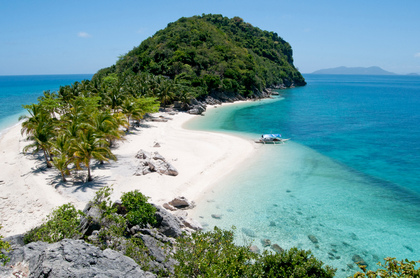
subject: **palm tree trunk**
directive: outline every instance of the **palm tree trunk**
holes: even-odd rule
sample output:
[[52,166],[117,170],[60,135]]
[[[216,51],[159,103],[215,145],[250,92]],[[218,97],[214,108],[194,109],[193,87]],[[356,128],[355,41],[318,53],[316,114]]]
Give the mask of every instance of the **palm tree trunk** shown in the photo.
[[61,171],[62,182],[66,182],[66,180],[65,175],[63,171]]
[[43,149],[44,156],[46,161],[47,167],[48,168],[52,168],[52,166],[48,158],[48,156],[45,149]]
[[91,175],[90,164],[87,165],[88,173],[87,182],[89,182],[93,180]]

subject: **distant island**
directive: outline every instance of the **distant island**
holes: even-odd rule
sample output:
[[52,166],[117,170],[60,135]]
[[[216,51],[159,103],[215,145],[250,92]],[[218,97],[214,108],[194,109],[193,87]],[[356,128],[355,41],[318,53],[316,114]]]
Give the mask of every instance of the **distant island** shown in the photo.
[[381,68],[376,66],[368,67],[348,67],[343,66],[339,67],[326,69],[323,69],[315,71],[311,74],[341,74],[346,75],[344,74],[351,75],[396,75],[396,74],[385,70]]

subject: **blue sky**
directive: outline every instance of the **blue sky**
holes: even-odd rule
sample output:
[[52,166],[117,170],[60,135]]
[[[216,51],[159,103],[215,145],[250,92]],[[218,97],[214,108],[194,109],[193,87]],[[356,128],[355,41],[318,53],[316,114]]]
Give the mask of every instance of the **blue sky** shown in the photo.
[[248,0],[234,1],[227,0],[197,1],[188,0],[170,1],[123,1],[99,1],[93,0],[75,1],[12,1],[0,0],[0,75],[61,74],[91,73],[115,63],[119,56],[126,53],[159,30],[165,28],[167,24],[181,18],[205,13],[220,14],[229,17],[239,16],[251,24],[264,30],[274,31],[291,44],[294,52],[294,64],[302,73],[309,73],[319,69],[342,66],[357,67],[379,66],[386,70],[402,74],[415,72],[420,74],[420,0],[392,1],[384,0],[320,1],[284,1],[280,0],[252,1]]

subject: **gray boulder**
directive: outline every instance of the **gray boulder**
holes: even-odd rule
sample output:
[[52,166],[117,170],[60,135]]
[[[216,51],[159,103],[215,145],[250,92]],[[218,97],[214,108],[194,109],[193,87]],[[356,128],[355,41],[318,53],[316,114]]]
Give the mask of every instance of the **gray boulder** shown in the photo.
[[82,234],[83,235],[90,236],[94,230],[100,230],[101,226],[101,223],[102,213],[98,206],[94,205],[93,202],[88,202],[85,207],[83,211],[85,215],[81,217],[80,225],[79,226],[79,230]]
[[182,196],[179,196],[173,199],[173,200],[169,202],[169,206],[170,205],[178,209],[189,209],[194,207],[195,206],[194,202],[191,201],[191,202],[186,198]]
[[66,239],[59,242],[50,244],[43,242],[33,242],[25,246],[16,248],[7,255],[11,258],[9,263],[4,266],[0,264],[0,277],[23,277],[46,277],[50,278],[73,277],[144,277],[151,278],[157,276],[151,273],[143,271],[132,259],[127,257],[116,251],[108,249],[103,251],[100,249],[81,240]]
[[179,219],[160,206],[156,205],[154,205],[156,209],[156,213],[155,214],[157,221],[156,228],[157,226],[158,231],[167,236],[176,238],[182,235],[182,226],[183,226]]

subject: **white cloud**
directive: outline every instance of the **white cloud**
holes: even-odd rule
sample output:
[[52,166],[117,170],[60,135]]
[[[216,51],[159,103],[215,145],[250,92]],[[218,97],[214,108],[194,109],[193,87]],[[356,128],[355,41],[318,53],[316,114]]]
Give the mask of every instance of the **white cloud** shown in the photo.
[[420,58],[420,52],[419,52],[415,54],[414,57],[419,58]]
[[92,36],[88,33],[84,32],[79,32],[78,35],[78,37],[84,38],[88,38]]

